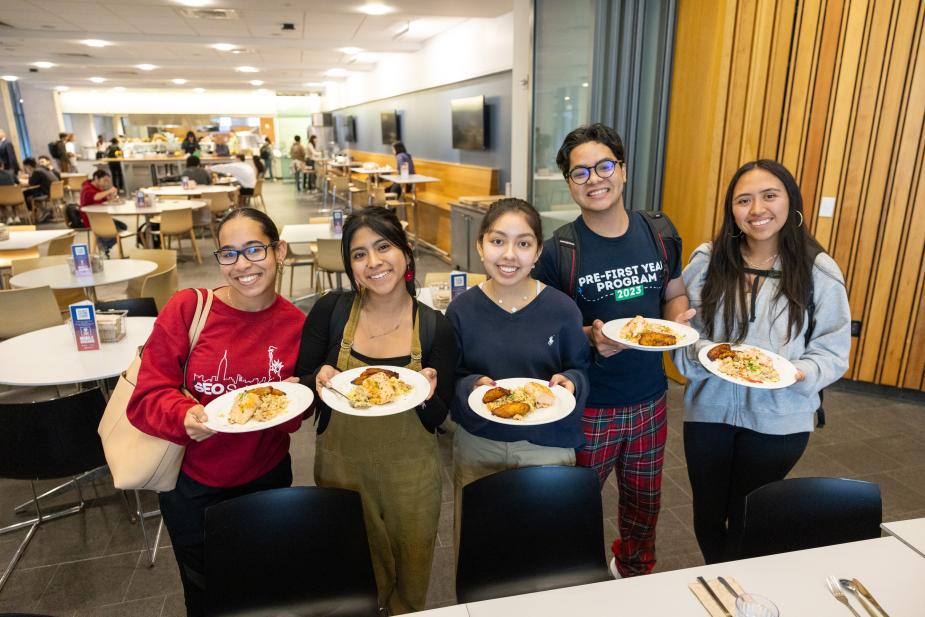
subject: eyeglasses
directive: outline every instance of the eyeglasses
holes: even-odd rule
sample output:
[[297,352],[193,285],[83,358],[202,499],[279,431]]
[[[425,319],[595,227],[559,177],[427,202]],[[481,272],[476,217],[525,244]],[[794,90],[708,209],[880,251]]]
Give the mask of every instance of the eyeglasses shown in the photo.
[[239,256],[243,255],[245,259],[251,262],[259,262],[266,259],[269,248],[277,246],[277,242],[272,242],[268,244],[258,244],[250,245],[241,250],[233,249],[221,249],[213,252],[213,254],[220,265],[234,265],[238,260]]
[[622,164],[618,161],[607,159],[603,159],[591,167],[585,166],[575,166],[568,172],[567,176],[574,184],[581,185],[587,183],[590,178],[592,169],[602,179],[611,177],[614,173],[617,166]]

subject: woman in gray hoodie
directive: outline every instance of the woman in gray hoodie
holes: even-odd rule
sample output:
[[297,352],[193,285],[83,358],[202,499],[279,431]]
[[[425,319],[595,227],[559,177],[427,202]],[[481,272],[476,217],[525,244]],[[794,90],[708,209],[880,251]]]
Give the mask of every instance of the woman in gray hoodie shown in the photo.
[[[722,227],[713,242],[698,246],[683,274],[692,307],[698,311],[691,323],[703,336],[697,344],[674,351],[674,361],[686,378],[684,441],[688,472],[693,492],[694,530],[706,564],[734,558],[741,533],[745,496],[758,487],[786,477],[806,448],[822,389],[840,378],[847,369],[850,346],[850,309],[841,269],[805,228],[800,190],[790,172],[776,161],[760,160],[744,164],[731,179],[724,199]],[[796,384],[780,389],[758,389],[730,383],[705,369],[698,359],[699,350],[719,342],[751,345],[775,352],[791,361],[797,369]]]

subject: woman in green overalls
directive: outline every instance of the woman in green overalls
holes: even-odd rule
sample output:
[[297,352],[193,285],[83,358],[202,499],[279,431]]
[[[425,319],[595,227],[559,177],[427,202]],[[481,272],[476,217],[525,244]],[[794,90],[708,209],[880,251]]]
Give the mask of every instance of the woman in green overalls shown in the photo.
[[420,371],[430,383],[430,396],[421,406],[403,413],[378,417],[358,417],[331,410],[318,399],[315,481],[318,486],[352,489],[360,493],[381,606],[393,614],[424,610],[440,511],[442,477],[435,429],[445,419],[452,396],[457,352],[453,329],[443,315],[415,301],[414,257],[408,240],[395,214],[383,208],[372,206],[348,217],[343,229],[342,250],[345,267],[353,292],[325,294],[312,308],[303,331],[297,374],[318,392],[338,372],[366,365],[393,365]]

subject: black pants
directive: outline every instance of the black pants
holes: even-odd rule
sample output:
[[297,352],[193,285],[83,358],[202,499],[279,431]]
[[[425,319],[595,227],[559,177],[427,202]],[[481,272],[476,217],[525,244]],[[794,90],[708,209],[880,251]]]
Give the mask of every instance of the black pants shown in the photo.
[[125,190],[124,180],[123,177],[121,163],[115,162],[110,162],[109,167],[113,185],[114,186],[121,191]]
[[203,485],[181,472],[175,490],[159,495],[161,513],[170,536],[173,549],[177,562],[183,587],[188,617],[205,616],[204,519],[207,507],[230,499],[264,490],[289,487],[292,483],[291,459],[288,453],[277,466],[262,476],[246,484],[231,488],[219,488]]
[[695,535],[706,563],[711,564],[735,558],[742,532],[745,498],[750,492],[766,484],[785,478],[804,452],[809,438],[809,432],[796,433],[785,435],[770,435],[721,423],[684,422],[684,446],[689,478],[692,485]]
[[[108,255],[113,246],[117,243],[117,238],[98,238],[98,244],[103,247],[104,251]],[[116,218],[113,221],[118,233],[119,232],[127,230],[126,224]]]

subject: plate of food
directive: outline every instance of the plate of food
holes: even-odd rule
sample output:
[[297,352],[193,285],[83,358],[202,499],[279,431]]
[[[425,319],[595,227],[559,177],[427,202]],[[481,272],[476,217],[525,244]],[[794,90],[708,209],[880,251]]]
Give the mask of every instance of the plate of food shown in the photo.
[[517,426],[527,426],[551,423],[566,417],[574,410],[576,403],[574,396],[562,386],[548,387],[548,381],[530,378],[508,378],[497,380],[495,386],[485,385],[474,388],[468,399],[469,406],[477,415],[494,422]]
[[403,367],[387,366],[370,366],[351,369],[338,374],[330,380],[330,387],[323,388],[320,397],[331,408],[346,414],[367,417],[384,416],[403,412],[416,407],[425,401],[430,391],[430,384],[421,373]]
[[707,370],[730,382],[749,387],[764,389],[778,389],[795,384],[797,368],[788,360],[772,352],[750,345],[734,345],[727,343],[721,343],[705,347],[699,352],[699,360]]
[[263,430],[283,423],[297,416],[309,408],[315,398],[311,389],[299,383],[285,382],[269,382],[229,391],[214,399],[204,407],[209,418],[204,424],[214,431],[228,433],[239,433]]
[[638,315],[632,318],[624,318],[610,321],[604,324],[603,332],[607,337],[633,349],[645,351],[666,351],[691,345],[699,339],[699,335],[697,331],[688,326],[667,320],[647,318]]

